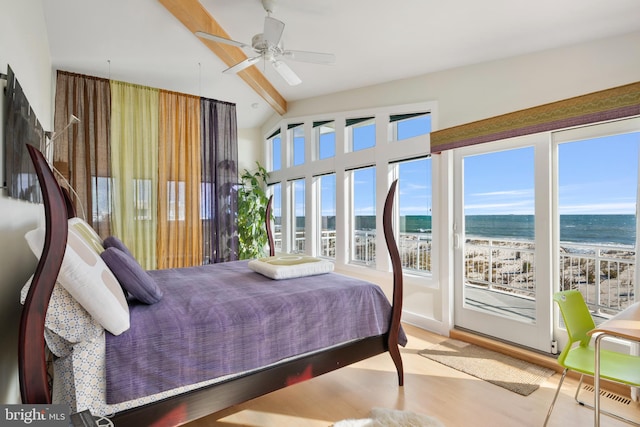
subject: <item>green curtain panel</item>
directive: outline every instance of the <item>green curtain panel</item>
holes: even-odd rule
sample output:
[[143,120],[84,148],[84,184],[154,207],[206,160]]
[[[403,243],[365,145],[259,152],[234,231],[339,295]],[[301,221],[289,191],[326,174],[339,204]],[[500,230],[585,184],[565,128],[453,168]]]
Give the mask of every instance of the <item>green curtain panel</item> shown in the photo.
[[158,166],[159,90],[122,82],[111,81],[111,133],[112,201],[113,210],[111,218],[112,232],[126,244],[144,269],[155,269],[157,265],[156,253]]

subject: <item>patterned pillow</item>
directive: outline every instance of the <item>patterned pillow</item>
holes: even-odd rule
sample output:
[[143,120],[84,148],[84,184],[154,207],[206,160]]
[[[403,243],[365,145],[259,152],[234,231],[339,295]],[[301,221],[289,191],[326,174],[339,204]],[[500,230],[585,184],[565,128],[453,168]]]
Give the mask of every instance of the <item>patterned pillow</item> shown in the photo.
[[[61,268],[58,277],[58,281],[83,308],[108,331],[117,336],[129,328],[129,311],[125,296],[117,280],[96,251],[95,247],[87,242],[79,231],[70,223],[68,234],[67,245]],[[25,237],[33,253],[39,257],[43,251],[45,231],[42,227],[26,233]]]
[[[64,357],[71,353],[74,344],[91,340],[99,336],[104,329],[100,325],[57,281],[54,286],[45,317],[45,339],[50,350],[58,357]],[[22,289],[20,302],[24,304],[33,279],[33,275]]]
[[100,255],[110,269],[114,274],[120,283],[120,285],[134,297],[140,301],[147,304],[153,304],[159,302],[163,295],[162,290],[158,287],[155,281],[140,265],[135,259],[124,252],[114,247],[109,247]]

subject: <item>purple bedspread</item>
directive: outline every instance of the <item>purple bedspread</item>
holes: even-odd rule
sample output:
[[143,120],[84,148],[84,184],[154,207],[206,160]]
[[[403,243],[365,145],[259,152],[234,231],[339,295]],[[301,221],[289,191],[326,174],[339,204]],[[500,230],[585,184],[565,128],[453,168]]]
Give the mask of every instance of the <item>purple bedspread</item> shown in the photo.
[[[391,305],[378,285],[334,273],[287,280],[272,280],[250,270],[245,260],[192,268],[149,271],[164,293],[163,299],[152,306],[132,302],[130,306],[131,328],[117,337],[106,332],[106,369],[107,403],[113,404],[226,375],[253,369],[293,356],[352,340],[383,334],[388,330]],[[402,334],[401,345],[407,342]]]

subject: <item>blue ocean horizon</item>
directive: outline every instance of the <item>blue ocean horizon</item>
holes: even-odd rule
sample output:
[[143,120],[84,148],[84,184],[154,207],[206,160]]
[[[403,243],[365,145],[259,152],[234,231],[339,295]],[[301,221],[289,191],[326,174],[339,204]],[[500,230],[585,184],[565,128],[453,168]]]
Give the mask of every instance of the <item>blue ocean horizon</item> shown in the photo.
[[[635,215],[616,215],[603,214],[599,215],[560,215],[560,241],[570,243],[620,245],[634,246],[636,238],[636,224]],[[466,215],[465,220],[466,237],[485,238],[496,238],[520,240],[534,240],[534,215]],[[400,227],[402,232],[431,234],[432,229],[431,216],[408,215],[401,217]],[[356,221],[356,229],[363,230],[375,230],[375,216],[357,216]]]

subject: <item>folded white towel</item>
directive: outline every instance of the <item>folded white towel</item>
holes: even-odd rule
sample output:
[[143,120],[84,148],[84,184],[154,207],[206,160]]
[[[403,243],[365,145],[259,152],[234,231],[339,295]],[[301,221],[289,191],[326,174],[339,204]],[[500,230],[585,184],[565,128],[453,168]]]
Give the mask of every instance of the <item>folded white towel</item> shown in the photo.
[[335,268],[332,262],[318,258],[305,255],[289,254],[276,255],[276,256],[252,260],[248,264],[249,268],[258,273],[275,280],[286,279],[322,274],[331,272]]

